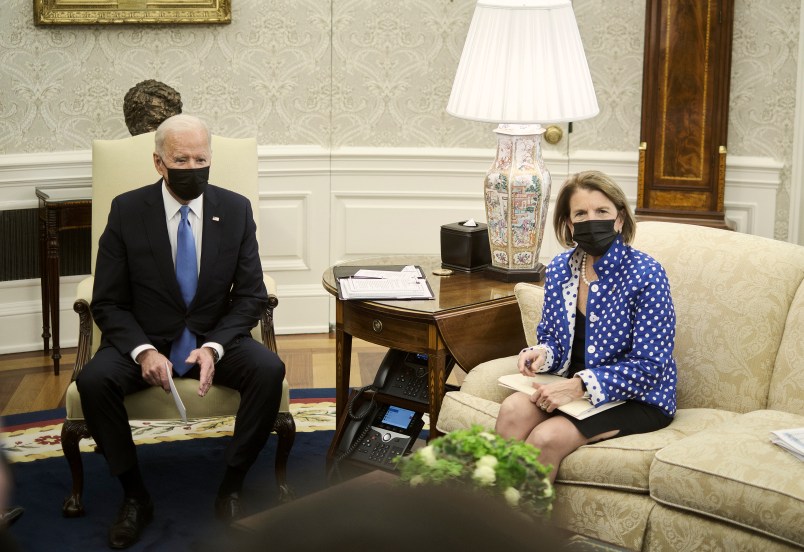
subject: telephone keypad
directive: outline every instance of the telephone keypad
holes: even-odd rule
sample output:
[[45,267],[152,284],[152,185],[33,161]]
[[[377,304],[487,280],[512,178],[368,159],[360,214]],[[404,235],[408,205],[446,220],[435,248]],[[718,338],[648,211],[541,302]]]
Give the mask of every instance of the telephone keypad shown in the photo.
[[[424,405],[429,405],[429,390],[428,365],[429,359],[428,354],[408,352],[396,349],[390,349],[379,366],[373,386],[381,393],[417,402]],[[454,357],[449,356],[446,363],[446,372],[448,376],[455,364]]]
[[429,401],[427,372],[425,368],[411,366],[407,364],[398,368],[398,372],[393,376],[391,387],[388,391],[390,394],[426,403],[430,402]]
[[394,467],[394,459],[403,454],[407,445],[411,438],[407,435],[401,434],[379,427],[373,426],[370,431],[369,435],[363,440],[355,453],[354,459],[380,467],[388,469]]

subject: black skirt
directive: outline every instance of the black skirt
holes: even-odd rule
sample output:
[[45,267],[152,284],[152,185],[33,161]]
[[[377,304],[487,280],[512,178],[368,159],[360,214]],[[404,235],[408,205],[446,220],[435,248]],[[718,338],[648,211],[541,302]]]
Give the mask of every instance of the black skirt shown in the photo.
[[[587,439],[614,430],[619,430],[617,437],[633,434],[645,433],[661,429],[670,424],[672,418],[656,407],[636,401],[627,401],[623,404],[582,420],[577,419],[558,410],[553,412],[569,419]],[[584,369],[586,332],[585,328],[586,316],[577,309],[575,324],[575,336],[571,352],[571,364],[568,377],[573,377],[577,372]]]
[[620,430],[616,437],[634,434],[652,432],[668,426],[673,418],[667,415],[660,409],[644,403],[629,400],[620,405],[581,420],[575,418],[558,410],[554,411],[557,415],[562,415],[573,423],[583,436],[589,439],[601,434],[614,430]]

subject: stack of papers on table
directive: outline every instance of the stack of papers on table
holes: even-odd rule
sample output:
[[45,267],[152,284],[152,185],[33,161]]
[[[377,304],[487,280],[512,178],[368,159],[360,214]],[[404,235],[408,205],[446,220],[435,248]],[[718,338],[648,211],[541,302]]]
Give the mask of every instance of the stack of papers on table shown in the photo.
[[419,267],[410,265],[402,267],[389,266],[385,267],[372,267],[338,266],[333,269],[338,284],[339,298],[345,300],[390,300],[413,299],[434,299],[433,292]]
[[771,431],[771,441],[788,451],[800,460],[804,461],[804,427],[800,428],[781,430]]

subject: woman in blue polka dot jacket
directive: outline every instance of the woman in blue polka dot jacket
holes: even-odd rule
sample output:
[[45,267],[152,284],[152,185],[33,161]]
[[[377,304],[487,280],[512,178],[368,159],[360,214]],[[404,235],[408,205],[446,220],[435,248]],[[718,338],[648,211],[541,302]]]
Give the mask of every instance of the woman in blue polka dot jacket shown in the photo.
[[[623,191],[610,177],[598,171],[587,171],[570,176],[559,193],[554,214],[554,226],[559,242],[571,249],[555,257],[546,270],[544,311],[537,331],[538,345],[524,349],[518,357],[518,370],[524,375],[547,372],[565,376],[565,381],[545,385],[535,384],[533,394],[516,392],[503,401],[496,423],[496,431],[505,437],[523,440],[541,449],[541,462],[554,466],[549,478],[554,481],[561,460],[582,445],[617,436],[654,431],[667,426],[674,416],[676,407],[676,365],[672,356],[675,336],[675,314],[666,273],[657,260],[629,246],[635,234],[636,223]],[[582,420],[562,413],[557,407],[584,396],[596,407],[617,400],[625,400],[623,404]]]

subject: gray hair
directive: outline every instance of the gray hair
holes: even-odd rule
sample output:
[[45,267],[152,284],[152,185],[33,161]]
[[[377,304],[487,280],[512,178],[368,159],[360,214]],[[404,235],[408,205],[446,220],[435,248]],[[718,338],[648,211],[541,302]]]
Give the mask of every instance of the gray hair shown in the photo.
[[211,153],[211,134],[207,125],[204,121],[197,117],[183,113],[169,117],[162,122],[157,129],[155,135],[155,152],[161,157],[163,157],[164,151],[164,142],[169,134],[182,130],[196,130],[201,129],[205,132],[207,137],[209,149]]

